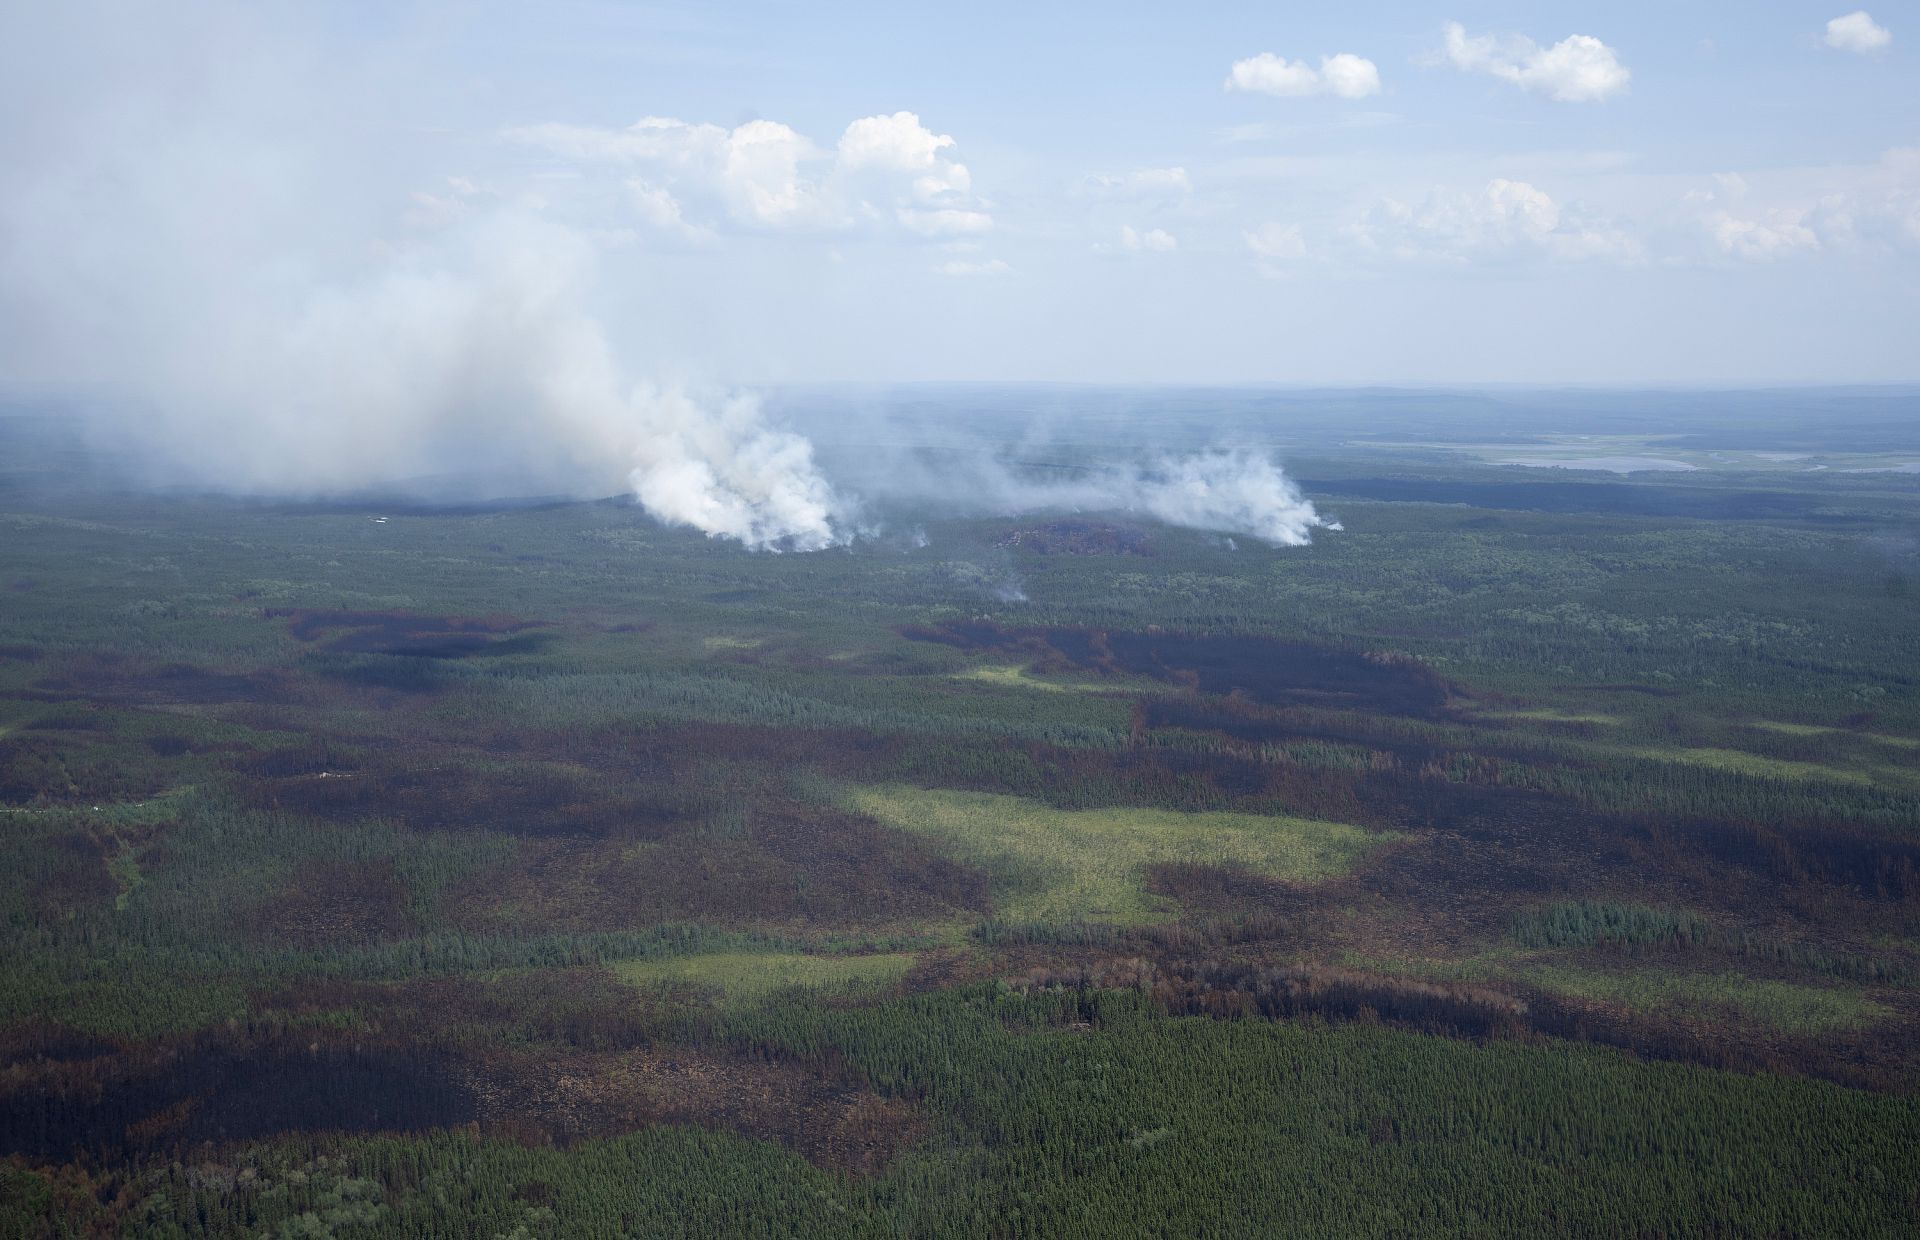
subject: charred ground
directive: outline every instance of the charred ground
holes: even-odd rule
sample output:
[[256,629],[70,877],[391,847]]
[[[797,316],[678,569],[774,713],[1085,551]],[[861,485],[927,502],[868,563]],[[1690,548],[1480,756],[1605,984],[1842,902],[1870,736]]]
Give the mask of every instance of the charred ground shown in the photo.
[[[1350,502],[1344,533],[1283,553],[1109,519],[934,524],[929,547],[756,557],[605,504],[367,516],[361,510],[1,491],[0,810],[6,968],[0,992],[0,1135],[8,1229],[28,1235],[234,1234],[326,1225],[341,1234],[623,1234],[664,1216],[771,1234],[979,1233],[1019,1201],[1023,1232],[1112,1235],[1146,1219],[1172,1233],[1255,1222],[1309,1232],[1427,1225],[1488,1232],[1827,1231],[1838,1214],[1887,1231],[1911,1213],[1920,1054],[1920,659],[1908,543],[1806,513],[1799,497],[1669,520],[1667,498],[1564,495],[1527,512],[1531,490],[1437,504]],[[1865,497],[1881,533],[1913,530],[1920,492],[1897,480]],[[1021,915],[1060,890],[1096,892],[1111,915]],[[1681,1149],[1685,1184],[1647,1188],[1645,1160]],[[1472,1183],[1422,1181],[1435,1142]],[[1792,1177],[1819,1193],[1750,1191]]]

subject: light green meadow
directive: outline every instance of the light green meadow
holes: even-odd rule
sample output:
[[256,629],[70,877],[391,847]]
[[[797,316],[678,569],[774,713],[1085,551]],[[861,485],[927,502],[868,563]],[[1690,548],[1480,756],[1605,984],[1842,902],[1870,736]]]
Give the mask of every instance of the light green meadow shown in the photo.
[[889,786],[853,789],[848,805],[892,826],[934,839],[957,858],[982,867],[991,877],[998,916],[1014,920],[1143,923],[1166,919],[1177,911],[1170,901],[1145,891],[1147,870],[1161,863],[1184,862],[1237,867],[1287,881],[1310,882],[1338,877],[1388,837],[1337,822],[1231,813],[1195,813],[1135,808],[1063,811],[1023,797]]

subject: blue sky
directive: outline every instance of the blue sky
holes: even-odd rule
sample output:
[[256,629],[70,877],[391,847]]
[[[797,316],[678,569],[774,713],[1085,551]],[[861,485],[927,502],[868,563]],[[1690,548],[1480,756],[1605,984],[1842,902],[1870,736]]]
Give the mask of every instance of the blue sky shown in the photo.
[[[1353,383],[1676,383],[1867,382],[1920,379],[1920,73],[1920,5],[1877,3],[1860,18],[1843,4],[1202,4],[638,4],[275,6],[121,5],[9,16],[0,98],[0,327],[19,328],[0,359],[10,378],[48,382],[84,377],[89,338],[151,339],[199,298],[209,317],[270,318],[247,299],[382,281],[382,263],[418,272],[555,246],[627,371],[724,383],[928,379]],[[104,330],[60,290],[110,284],[109,270],[137,286]]]

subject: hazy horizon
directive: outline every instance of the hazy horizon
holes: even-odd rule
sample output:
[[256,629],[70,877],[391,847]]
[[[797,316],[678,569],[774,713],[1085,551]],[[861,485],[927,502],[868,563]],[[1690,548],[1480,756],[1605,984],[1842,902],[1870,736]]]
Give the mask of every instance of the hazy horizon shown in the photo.
[[[1800,7],[1535,6],[1527,14],[1386,2],[1363,14],[1276,14],[1249,3],[1171,17],[1085,5],[814,13],[780,4],[242,4],[211,0],[186,5],[85,3],[10,12],[0,44],[0,384],[75,411],[154,482],[254,494],[346,494],[405,478],[514,476],[555,495],[635,494],[654,516],[760,546],[827,547],[851,537],[856,519],[776,408],[811,383],[872,384],[821,423],[869,423],[885,388],[906,383],[1075,383],[1087,391],[1472,389],[1686,390],[1911,382],[1920,278],[1920,80],[1905,70],[1906,6],[1819,16]],[[1296,509],[1266,445],[1214,442],[1143,469]],[[1136,497],[1147,475],[1123,474],[1114,494]]]

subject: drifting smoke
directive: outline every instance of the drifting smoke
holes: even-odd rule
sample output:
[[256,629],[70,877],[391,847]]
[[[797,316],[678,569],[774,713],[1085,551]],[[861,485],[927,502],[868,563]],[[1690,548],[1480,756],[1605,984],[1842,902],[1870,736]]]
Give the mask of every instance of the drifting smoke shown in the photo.
[[[937,450],[848,453],[836,469],[864,499],[900,509],[939,509],[958,515],[1016,516],[1033,513],[1133,513],[1176,526],[1252,537],[1276,546],[1305,546],[1316,529],[1339,531],[1339,524],[1321,515],[1266,452],[1243,448],[1181,453],[1155,452],[1131,460],[1091,465],[1039,465],[1001,460],[983,445],[940,432],[940,428],[917,425],[906,430],[946,440]],[[1042,442],[1030,439],[1020,456],[1052,455]],[[873,438],[899,438],[898,434],[871,433]]]
[[799,435],[765,428],[756,399],[736,395],[717,407],[701,405],[678,393],[655,397],[648,405],[677,415],[644,442],[641,465],[630,473],[631,489],[648,511],[665,521],[693,526],[713,536],[729,537],[758,548],[789,546],[796,550],[818,550],[849,538],[843,519],[846,507],[814,467],[811,444]]
[[1116,501],[1108,506],[1141,510],[1169,524],[1248,535],[1279,546],[1305,546],[1314,528],[1340,529],[1337,523],[1324,520],[1271,459],[1249,451],[1220,451],[1158,461],[1154,466],[1126,471],[1110,471],[1107,476]]
[[762,548],[818,549],[846,538],[848,511],[816,469],[807,441],[769,426],[754,399],[637,382],[624,370],[598,307],[603,246],[545,213],[537,199],[492,193],[457,177],[443,198],[417,192],[435,153],[410,149],[385,115],[398,88],[354,76],[369,71],[347,49],[309,49],[310,30],[283,30],[287,10],[203,7],[181,20],[167,8],[88,14],[52,6],[21,22],[0,66],[0,378],[27,390],[85,396],[96,441],[147,482],[256,494],[304,496],[367,493],[474,499],[510,493],[599,497],[629,489],[652,516]]
[[203,6],[181,21],[169,7],[91,12],[81,3],[23,10],[11,40],[0,40],[0,382],[87,398],[100,444],[149,482],[282,497],[380,493],[457,500],[533,494],[599,497],[628,490],[653,517],[763,549],[816,550],[848,541],[860,527],[855,494],[977,511],[1131,510],[1173,523],[1297,545],[1325,523],[1269,460],[1255,453],[1213,453],[1039,479],[984,466],[954,475],[873,453],[848,488],[831,486],[807,438],[771,425],[754,398],[637,381],[613,343],[646,336],[609,327],[608,240],[560,221],[534,193],[495,192],[465,177],[427,176],[446,152],[396,124],[410,91],[314,30],[282,28],[291,9]]

